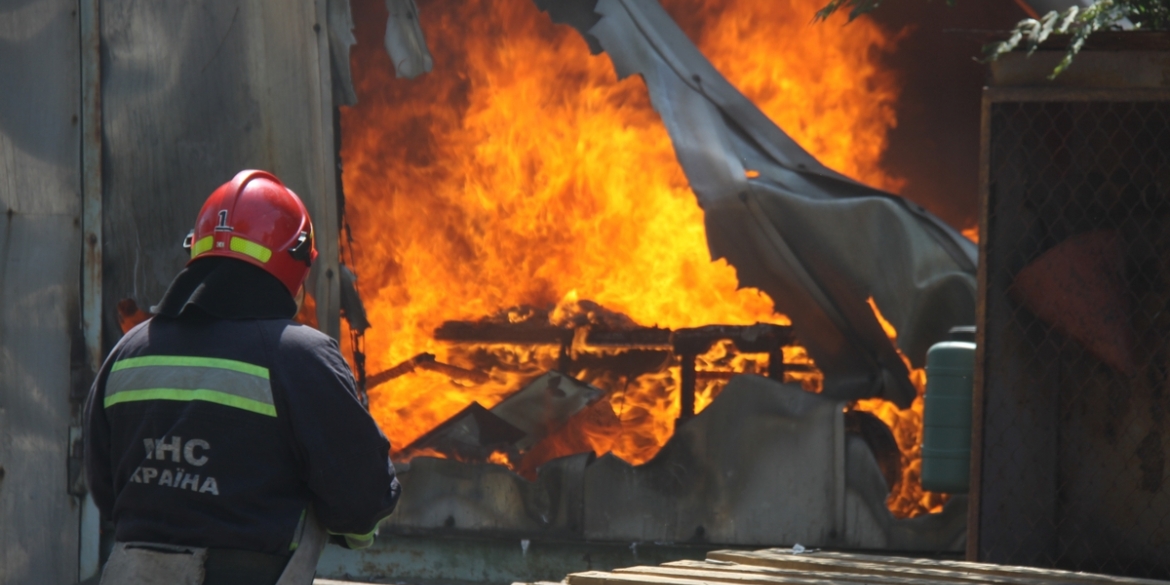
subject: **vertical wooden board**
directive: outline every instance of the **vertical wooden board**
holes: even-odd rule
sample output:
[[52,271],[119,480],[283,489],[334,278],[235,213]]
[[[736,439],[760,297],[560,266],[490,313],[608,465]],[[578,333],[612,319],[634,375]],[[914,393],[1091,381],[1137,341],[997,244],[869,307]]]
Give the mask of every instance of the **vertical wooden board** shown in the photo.
[[71,583],[77,579],[78,511],[76,501],[67,493],[67,456],[70,420],[71,334],[78,326],[77,276],[79,271],[80,228],[69,215],[18,215],[0,220],[0,411],[6,419],[0,427],[0,464],[5,470],[0,489],[0,584]]
[[1037,190],[1029,188],[1032,169],[1047,167],[1042,146],[1012,125],[1031,118],[1031,111],[1019,102],[993,102],[989,108],[988,183],[985,255],[983,343],[981,431],[979,481],[978,560],[1001,563],[1050,565],[1056,554],[1058,419],[1059,376],[1052,366],[1060,349],[1052,339],[1044,336],[1044,327],[1022,325],[1033,319],[1006,294],[1016,273],[1041,252],[1046,238],[1035,232],[1043,227],[1042,214],[1028,198]]
[[71,347],[78,324],[80,256],[80,119],[80,52],[76,1],[43,0],[36,2],[8,2],[0,10],[0,134],[0,470],[0,585],[35,583],[72,583],[77,579],[78,545],[78,514],[74,498],[67,493],[67,449],[71,416]]
[[968,507],[966,561],[977,561],[979,557],[980,520],[982,479],[985,387],[986,380],[987,300],[987,268],[989,217],[989,183],[990,114],[991,100],[985,89],[981,102],[979,180],[979,262],[977,270],[976,321],[976,363],[973,379],[972,429],[969,486],[970,503]]
[[338,170],[335,146],[341,143],[335,140],[332,61],[326,23],[328,19],[328,0],[314,0],[316,12],[316,22],[320,24],[320,28],[315,28],[317,46],[319,102],[318,106],[319,134],[316,138],[316,164],[319,168],[318,179],[318,194],[311,203],[321,237],[317,241],[319,256],[315,270],[318,276],[313,289],[316,298],[318,322],[321,330],[335,339],[340,339],[340,233],[341,227],[337,200]]
[[271,171],[304,199],[314,217],[318,241],[337,240],[337,226],[319,219],[334,202],[334,181],[326,176],[325,154],[332,160],[331,128],[322,127],[329,109],[322,99],[319,59],[317,10],[313,0],[198,0],[175,4],[145,3],[132,0],[108,0],[102,4],[104,178],[104,299],[107,343],[121,335],[112,316],[119,299],[133,298],[144,308],[155,304],[188,257],[180,246],[206,196],[241,169],[256,168]]

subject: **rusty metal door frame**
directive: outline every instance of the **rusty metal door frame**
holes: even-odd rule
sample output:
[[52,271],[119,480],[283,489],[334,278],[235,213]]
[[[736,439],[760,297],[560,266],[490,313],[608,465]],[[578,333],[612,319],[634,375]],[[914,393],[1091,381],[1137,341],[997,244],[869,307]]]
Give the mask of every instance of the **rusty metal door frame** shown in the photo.
[[340,340],[340,234],[337,199],[338,169],[335,163],[334,111],[332,70],[328,26],[328,0],[315,0],[317,54],[318,58],[319,118],[316,125],[321,133],[315,159],[312,164],[318,166],[315,205],[312,210],[316,232],[322,236],[316,238],[319,257],[313,271],[317,273],[314,290],[319,329],[331,337]]
[[[79,16],[81,43],[81,102],[82,230],[81,317],[83,337],[85,341],[86,380],[94,379],[103,359],[101,343],[102,319],[102,161],[100,16],[100,0],[79,0]],[[87,493],[83,498],[80,520],[78,579],[84,580],[97,575],[100,569],[100,515],[91,495]],[[76,427],[80,431],[82,414],[80,409],[76,408]],[[86,387],[76,389],[75,396],[85,397]]]

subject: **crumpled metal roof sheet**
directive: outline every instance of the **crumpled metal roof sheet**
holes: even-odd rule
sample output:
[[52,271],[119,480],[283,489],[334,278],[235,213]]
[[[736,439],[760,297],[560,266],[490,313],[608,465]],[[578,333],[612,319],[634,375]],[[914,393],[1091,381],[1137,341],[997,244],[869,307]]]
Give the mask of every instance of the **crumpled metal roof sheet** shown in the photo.
[[[880,395],[905,408],[916,396],[906,367],[866,301],[871,297],[898,332],[898,345],[915,365],[922,365],[927,347],[944,338],[950,327],[974,323],[976,246],[926,210],[897,196],[863,185],[822,165],[762,113],[712,66],[658,3],[642,0],[599,0],[594,9],[601,19],[581,33],[608,53],[620,78],[639,73],[647,83],[652,103],[663,119],[690,184],[705,212],[708,241],[713,259],[726,258],[737,270],[741,286],[758,288],[773,297],[777,310],[790,316],[798,337],[825,374],[825,394],[845,400]],[[589,19],[574,18],[568,22],[580,26]]]

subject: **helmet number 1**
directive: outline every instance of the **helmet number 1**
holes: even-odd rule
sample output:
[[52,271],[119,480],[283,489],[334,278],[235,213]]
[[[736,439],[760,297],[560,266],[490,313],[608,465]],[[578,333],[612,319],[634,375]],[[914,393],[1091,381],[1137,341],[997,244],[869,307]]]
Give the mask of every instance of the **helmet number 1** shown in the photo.
[[215,229],[217,231],[231,231],[234,229],[226,224],[228,214],[228,210],[220,210],[218,213],[218,217],[219,221]]

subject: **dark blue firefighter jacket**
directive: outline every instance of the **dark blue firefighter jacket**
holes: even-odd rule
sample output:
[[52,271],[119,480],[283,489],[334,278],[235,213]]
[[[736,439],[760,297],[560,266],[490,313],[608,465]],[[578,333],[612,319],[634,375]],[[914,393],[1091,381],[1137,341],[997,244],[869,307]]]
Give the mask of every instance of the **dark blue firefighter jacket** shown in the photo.
[[[335,341],[314,329],[280,316],[290,314],[289,295],[263,279],[276,279],[240,261],[218,259],[208,268],[201,259],[177,278],[155,317],[131,330],[113,349],[90,392],[86,408],[86,465],[90,489],[103,517],[116,523],[116,539],[235,549],[286,555],[296,548],[299,529],[310,503],[324,527],[334,533],[352,535],[351,543],[368,540],[377,523],[392,512],[401,491],[388,456],[390,444],[357,399],[353,377]],[[242,301],[237,295],[260,288],[272,294]]]

